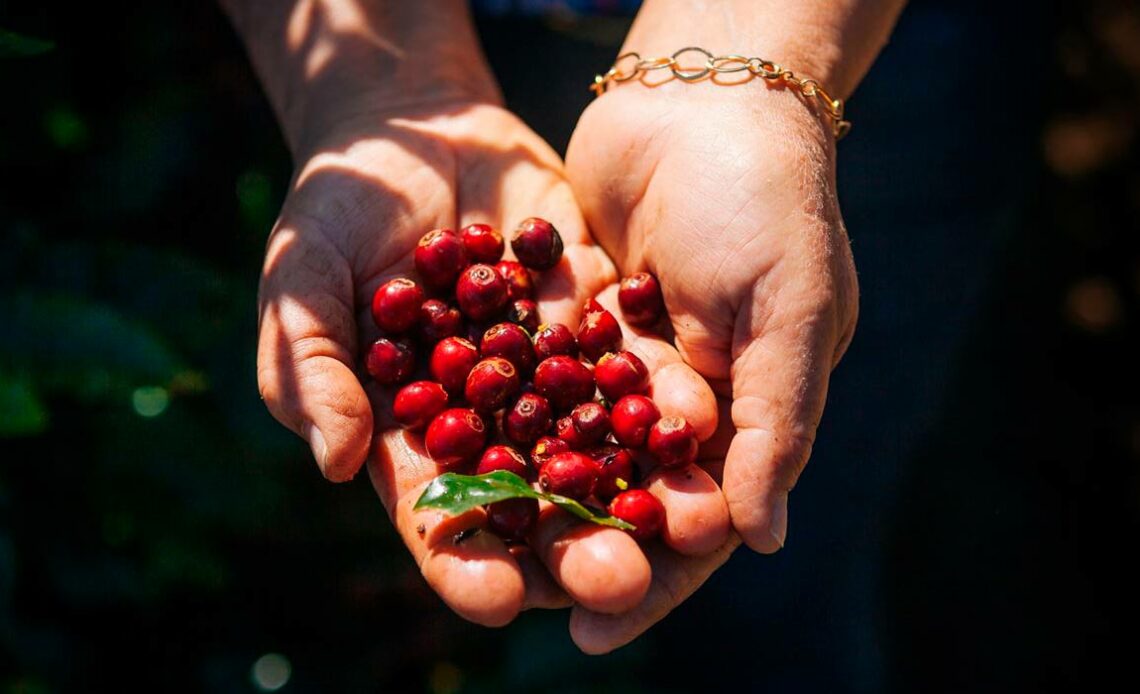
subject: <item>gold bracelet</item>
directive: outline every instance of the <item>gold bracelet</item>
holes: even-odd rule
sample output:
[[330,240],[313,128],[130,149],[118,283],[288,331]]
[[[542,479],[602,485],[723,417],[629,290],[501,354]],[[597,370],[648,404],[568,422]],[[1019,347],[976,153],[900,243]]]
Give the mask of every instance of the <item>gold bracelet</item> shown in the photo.
[[[607,72],[595,76],[591,89],[599,97],[614,85],[636,79],[644,79],[647,74],[653,71],[668,69],[674,77],[686,82],[696,82],[715,75],[748,71],[750,79],[757,76],[773,82],[782,82],[793,89],[807,101],[816,99],[830,121],[831,128],[837,140],[846,135],[851,127],[851,123],[844,119],[844,100],[830,97],[826,90],[815,80],[801,77],[771,61],[758,58],[750,58],[740,55],[715,56],[705,49],[697,47],[686,47],[677,51],[669,57],[643,59],[637,52],[628,52],[619,56]],[[703,65],[687,67],[681,65],[678,58],[689,51],[702,54],[706,59]],[[634,61],[627,72],[621,69],[622,62]]]

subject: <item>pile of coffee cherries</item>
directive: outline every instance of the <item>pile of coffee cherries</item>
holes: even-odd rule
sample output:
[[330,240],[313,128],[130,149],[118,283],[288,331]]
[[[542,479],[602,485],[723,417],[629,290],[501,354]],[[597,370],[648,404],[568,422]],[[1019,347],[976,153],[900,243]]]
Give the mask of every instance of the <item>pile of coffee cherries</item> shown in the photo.
[[[392,279],[377,289],[370,310],[384,336],[372,343],[364,364],[373,379],[384,386],[399,387],[391,406],[394,419],[409,431],[424,432],[426,452],[444,471],[481,474],[507,469],[549,493],[606,504],[610,514],[634,525],[633,538],[645,541],[661,532],[666,510],[653,494],[637,487],[639,466],[685,467],[696,460],[699,445],[693,427],[682,418],[663,417],[649,396],[649,372],[640,358],[622,348],[622,333],[614,316],[591,298],[576,331],[563,324],[540,324],[535,298],[535,274],[553,269],[561,259],[564,245],[557,230],[546,220],[531,217],[520,224],[510,242],[518,261],[504,260],[504,236],[486,224],[472,224],[459,231],[436,229],[421,237],[413,257],[420,282],[407,278]],[[662,318],[664,308],[658,280],[645,272],[623,279],[618,298],[624,318],[631,325],[650,328]],[[488,528],[506,540],[523,541],[539,516],[537,499],[513,498],[488,505]]]

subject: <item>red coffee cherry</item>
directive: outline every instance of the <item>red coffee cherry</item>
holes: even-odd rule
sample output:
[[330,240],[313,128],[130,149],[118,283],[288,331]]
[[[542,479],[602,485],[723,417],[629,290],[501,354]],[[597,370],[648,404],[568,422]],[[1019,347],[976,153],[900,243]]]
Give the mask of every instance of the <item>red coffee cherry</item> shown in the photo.
[[415,325],[419,317],[419,311],[424,299],[423,290],[413,281],[406,278],[396,278],[380,286],[374,294],[371,305],[372,316],[377,326],[382,330],[389,333],[404,333]]
[[653,275],[645,272],[639,272],[623,279],[620,285],[618,297],[620,307],[624,317],[629,324],[640,327],[650,327],[658,322],[664,312],[664,303],[659,283]]
[[620,327],[613,315],[604,309],[600,311],[590,311],[585,314],[580,324],[577,339],[582,352],[590,361],[597,362],[606,352],[616,352],[621,348],[622,338]]
[[464,244],[456,232],[450,229],[436,229],[425,234],[419,241],[414,254],[414,263],[418,273],[426,285],[437,291],[448,291],[453,287],[460,273],[468,262]]
[[523,221],[513,235],[511,242],[511,247],[519,261],[527,268],[539,271],[549,270],[557,264],[563,255],[563,242],[559,233],[550,222],[533,216]]
[[520,453],[508,446],[502,445],[494,445],[485,450],[476,469],[476,474],[484,474],[500,470],[506,470],[528,480],[532,478],[533,469]]
[[458,337],[449,337],[439,342],[434,348],[430,358],[429,369],[433,379],[442,384],[446,391],[454,396],[464,393],[468,375],[480,359],[478,349],[468,340]]
[[619,400],[614,404],[610,414],[614,437],[621,445],[636,448],[641,448],[645,447],[651,428],[661,417],[659,410],[651,399],[642,395],[627,395]]
[[477,363],[467,377],[465,388],[465,396],[472,408],[479,412],[488,413],[503,408],[509,400],[518,394],[521,385],[517,369],[507,360],[500,357],[489,357]]
[[498,262],[502,257],[505,246],[503,236],[490,225],[477,223],[464,227],[459,233],[470,262],[493,264]]
[[380,338],[371,345],[365,359],[366,369],[375,381],[383,385],[391,385],[405,381],[410,377],[414,369],[415,363],[414,354],[409,344],[402,340],[393,340],[386,338]]
[[678,417],[666,417],[657,421],[650,430],[647,445],[649,451],[663,467],[671,468],[684,466],[695,462],[698,452],[698,444],[694,429],[685,419]]
[[507,439],[514,443],[521,445],[529,445],[535,442],[549,429],[552,419],[551,409],[547,399],[534,393],[523,393],[504,414],[502,425],[503,432]]
[[573,450],[583,450],[602,442],[611,431],[610,417],[606,409],[597,403],[589,402],[576,406],[569,415],[559,420],[556,424],[556,432],[559,438],[567,442]]
[[508,282],[508,295],[511,300],[528,299],[534,299],[534,283],[529,271],[519,262],[508,260],[502,260],[495,265],[497,272]]
[[532,463],[539,469],[555,456],[562,453],[570,452],[570,447],[566,442],[558,438],[551,436],[542,436],[538,440],[530,453]]
[[645,541],[651,539],[660,533],[665,523],[665,509],[659,500],[646,490],[635,489],[621,492],[610,503],[608,509],[611,515],[634,525],[635,529],[627,532],[637,541]]
[[621,492],[633,486],[634,482],[635,469],[632,456],[629,451],[624,448],[610,444],[606,444],[586,451],[599,467],[599,476],[595,487],[594,494],[599,500],[608,501]]
[[555,455],[540,468],[538,481],[540,488],[546,492],[569,497],[578,500],[584,500],[592,494],[598,477],[598,469],[596,463],[588,456],[575,452],[566,452]]
[[531,334],[537,330],[539,325],[539,316],[537,304],[533,300],[527,299],[519,299],[514,301],[508,306],[507,315],[507,320],[512,323],[517,324]]
[[512,541],[523,541],[534,527],[538,517],[538,500],[530,498],[513,498],[489,504],[487,510],[488,528],[494,533],[505,540]]
[[595,385],[592,373],[586,366],[572,357],[557,355],[542,361],[535,370],[534,385],[536,391],[547,399],[556,411],[566,411],[578,404],[592,400],[595,392]]
[[558,323],[540,325],[534,335],[533,341],[535,348],[536,355],[540,361],[556,355],[564,355],[577,358],[579,354],[578,343],[572,331],[566,325]]
[[468,267],[460,275],[455,289],[457,302],[462,313],[476,322],[489,320],[501,313],[507,303],[508,285],[492,266],[484,264],[476,264]]
[[595,365],[594,376],[601,394],[610,402],[614,402],[627,395],[647,393],[649,388],[649,373],[641,359],[629,351],[620,351],[615,353],[604,354]]
[[534,348],[526,331],[521,327],[512,323],[500,323],[491,327],[483,334],[480,344],[480,352],[483,357],[501,357],[509,361],[523,374],[528,374],[533,371],[536,364]]
[[430,299],[421,304],[418,322],[418,337],[430,346],[445,338],[460,335],[464,332],[464,322],[461,314],[457,308],[450,306],[445,302],[437,299]]
[[393,417],[404,428],[416,431],[424,429],[436,416],[446,409],[448,402],[448,394],[439,383],[424,380],[411,383],[405,386],[398,391],[393,402]]
[[428,427],[425,439],[426,448],[430,457],[444,470],[453,471],[474,461],[482,451],[486,438],[486,427],[483,419],[475,411],[465,408],[453,408],[444,411],[435,418]]

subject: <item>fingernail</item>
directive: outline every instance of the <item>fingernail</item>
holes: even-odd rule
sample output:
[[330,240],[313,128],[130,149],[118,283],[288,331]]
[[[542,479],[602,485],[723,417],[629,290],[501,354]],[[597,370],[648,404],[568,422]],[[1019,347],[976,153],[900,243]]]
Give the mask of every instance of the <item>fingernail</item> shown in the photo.
[[313,454],[321,470],[324,471],[328,451],[326,442],[324,437],[320,430],[311,424],[306,425],[307,433],[306,438],[307,438]]
[[776,496],[772,503],[770,514],[769,532],[782,549],[784,547],[787,530],[787,512],[788,497],[787,493],[781,493]]

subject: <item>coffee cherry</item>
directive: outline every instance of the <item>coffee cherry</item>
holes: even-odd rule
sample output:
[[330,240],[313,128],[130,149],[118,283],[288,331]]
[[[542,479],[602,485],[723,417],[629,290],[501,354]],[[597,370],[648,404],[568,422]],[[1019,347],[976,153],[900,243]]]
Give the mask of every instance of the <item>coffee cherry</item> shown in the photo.
[[608,353],[602,356],[595,365],[594,376],[601,394],[610,402],[614,402],[627,395],[647,393],[649,388],[649,373],[641,359],[630,351],[621,351],[614,353]]
[[567,442],[573,450],[583,450],[599,443],[611,432],[610,415],[603,406],[593,402],[588,402],[576,406],[569,415],[560,419],[556,424],[556,433],[559,438]]
[[520,380],[516,368],[507,360],[500,357],[489,357],[477,363],[467,377],[465,388],[465,398],[476,411],[486,413],[493,412],[504,407],[508,401],[518,393],[520,388]]
[[382,385],[391,385],[407,380],[411,375],[415,365],[414,355],[410,345],[402,340],[393,340],[386,338],[380,338],[371,345],[365,359],[365,365],[368,372],[376,382]]
[[592,313],[599,313],[607,311],[595,298],[592,297],[587,299],[583,307],[583,317]]
[[480,359],[478,349],[468,340],[458,337],[449,337],[439,342],[434,348],[430,358],[429,369],[433,379],[442,384],[446,391],[452,395],[461,395],[464,391],[468,375]]
[[632,456],[629,451],[624,448],[610,444],[605,444],[586,451],[599,467],[599,475],[594,492],[595,496],[602,501],[607,501],[633,485],[635,470]]
[[619,304],[624,317],[629,324],[640,327],[650,327],[657,323],[664,311],[664,303],[659,283],[653,275],[645,272],[639,272],[625,278],[621,281],[618,296]]
[[650,430],[647,445],[649,451],[663,467],[671,468],[684,466],[695,462],[698,452],[698,444],[694,429],[685,419],[678,417],[666,417],[657,421]]
[[474,410],[463,408],[452,408],[441,413],[429,424],[425,438],[426,449],[430,457],[444,470],[455,470],[472,462],[478,457],[483,448],[486,438],[486,427],[483,419]]
[[464,329],[464,324],[462,316],[459,310],[438,299],[430,299],[421,304],[417,327],[419,338],[425,343],[432,345],[445,338],[460,335]]
[[580,324],[577,339],[582,352],[590,361],[597,362],[606,352],[616,352],[621,348],[622,340],[621,329],[611,312],[604,310],[586,312]]
[[502,235],[490,225],[477,223],[466,226],[460,232],[460,236],[466,251],[468,260],[473,263],[482,263],[493,264],[498,262],[502,257],[505,245]]
[[533,216],[523,221],[513,235],[511,242],[511,247],[519,261],[526,267],[533,270],[542,271],[548,270],[556,266],[563,254],[563,243],[560,235],[553,225],[547,221]]
[[423,292],[415,282],[406,278],[397,278],[387,282],[377,289],[372,299],[371,310],[374,321],[381,330],[390,333],[403,333],[415,325],[419,317],[419,311],[424,299]]
[[659,534],[664,526],[665,520],[665,509],[659,500],[646,490],[635,489],[621,492],[610,503],[608,509],[611,515],[634,525],[635,529],[627,532],[637,541],[645,541],[651,539]]
[[527,299],[519,299],[514,301],[509,305],[506,316],[508,321],[518,325],[524,329],[530,334],[536,331],[539,325],[539,315],[537,305],[533,300]]
[[661,416],[657,407],[651,399],[643,395],[627,395],[619,400],[613,405],[610,415],[614,437],[621,445],[636,448],[641,448],[645,446],[651,429]]
[[497,271],[508,284],[508,295],[511,300],[526,299],[534,299],[534,283],[529,271],[519,262],[508,260],[504,260],[494,265]]
[[536,355],[540,361],[556,355],[564,355],[577,358],[579,354],[578,343],[572,331],[566,325],[558,323],[540,325],[534,335],[533,339]]
[[488,528],[494,533],[505,540],[514,541],[523,541],[534,527],[538,517],[538,500],[530,498],[512,498],[487,505]]
[[398,391],[393,402],[393,417],[404,428],[418,431],[424,428],[448,406],[448,394],[439,383],[424,380],[414,382],[405,386]]
[[533,371],[536,363],[534,348],[526,331],[519,326],[512,323],[501,323],[491,327],[483,334],[480,344],[480,352],[483,357],[501,357],[509,361],[523,374],[528,374]]
[[558,438],[551,436],[542,436],[538,440],[530,452],[530,457],[533,464],[539,469],[555,456],[562,453],[570,452],[570,447],[566,442]]
[[584,500],[592,494],[598,477],[598,469],[596,463],[588,456],[575,452],[566,452],[558,454],[551,458],[540,468],[538,481],[540,488],[546,492],[569,497],[578,500]]
[[484,264],[476,264],[468,267],[460,275],[455,289],[457,302],[463,314],[475,321],[484,321],[492,319],[502,311],[507,303],[508,285],[492,266]]
[[555,410],[566,411],[578,404],[592,400],[595,392],[594,378],[590,370],[578,360],[568,356],[558,355],[542,361],[535,370],[534,387],[539,394],[546,397]]
[[418,273],[426,285],[437,291],[446,291],[451,289],[460,273],[467,264],[467,256],[463,241],[452,229],[436,229],[425,234],[419,241],[414,254],[414,263]]
[[523,393],[504,414],[502,424],[503,432],[507,439],[514,443],[521,445],[528,445],[533,443],[549,429],[552,417],[550,406],[546,398],[534,393]]
[[505,470],[513,473],[524,479],[528,480],[532,478],[533,469],[519,452],[508,446],[502,445],[496,445],[488,448],[484,452],[476,469],[476,474],[484,474],[500,470]]

